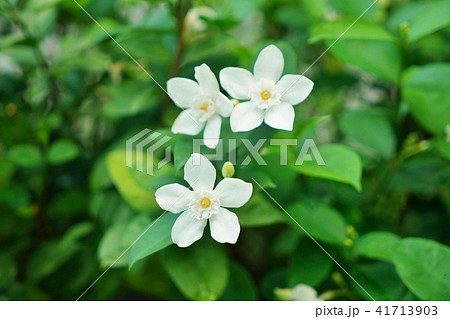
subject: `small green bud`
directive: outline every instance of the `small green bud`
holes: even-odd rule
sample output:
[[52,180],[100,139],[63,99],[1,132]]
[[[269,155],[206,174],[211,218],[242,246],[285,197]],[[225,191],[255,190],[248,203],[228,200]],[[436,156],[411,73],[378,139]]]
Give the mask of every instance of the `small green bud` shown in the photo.
[[287,301],[291,300],[292,290],[290,289],[282,289],[277,287],[277,288],[274,289],[274,293],[276,297],[278,300]]
[[350,239],[354,240],[358,237],[358,233],[356,231],[353,226],[349,225],[348,227],[347,225],[347,232],[350,238]]
[[400,35],[404,38],[405,38],[409,35],[410,31],[410,29],[409,25],[406,21],[402,23],[401,22],[400,29]]
[[233,164],[231,162],[227,161],[223,166],[221,171],[224,178],[230,178],[234,176],[235,170]]
[[348,247],[351,247],[353,244],[353,240],[349,238],[348,238],[344,241],[344,245]]
[[333,272],[331,275],[331,279],[340,287],[346,287],[346,283],[345,280],[342,275],[338,272]]

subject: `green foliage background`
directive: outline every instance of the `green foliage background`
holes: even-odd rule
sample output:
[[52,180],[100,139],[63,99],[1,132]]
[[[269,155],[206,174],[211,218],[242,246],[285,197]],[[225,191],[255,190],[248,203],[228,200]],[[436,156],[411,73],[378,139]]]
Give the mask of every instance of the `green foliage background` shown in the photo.
[[[450,187],[450,62],[450,1],[381,0],[305,74],[316,83],[308,100],[296,107],[296,120],[293,132],[279,132],[264,126],[250,133],[232,134],[227,125],[222,133],[224,137],[277,138],[315,139],[327,165],[321,168],[309,162],[295,167],[292,161],[300,149],[289,148],[289,166],[279,166],[279,147],[266,144],[261,153],[269,166],[236,167],[236,177],[249,181],[254,178],[377,300],[450,300]],[[190,153],[191,137],[172,136],[173,163],[151,177],[125,166],[125,141],[145,127],[171,136],[170,126],[179,111],[162,91],[72,0],[0,0],[0,300],[74,300],[162,213],[154,199],[154,190],[168,182],[182,182],[182,168]],[[336,300],[362,300],[370,298],[306,236],[296,224],[257,187],[249,204],[236,210],[242,227],[237,245],[221,245],[211,240],[207,230],[203,239],[185,250],[171,245],[170,230],[176,216],[167,214],[81,298],[89,300],[276,300],[275,288],[291,288],[302,282]],[[225,66],[238,66],[251,69],[258,52],[269,43],[279,46],[285,57],[285,73],[301,73],[373,2],[369,0],[210,0],[198,1],[78,0],[161,85],[174,76],[193,77],[193,67],[206,62],[216,74]],[[238,144],[238,162],[247,156],[245,149]],[[214,162],[219,171],[223,162]]]

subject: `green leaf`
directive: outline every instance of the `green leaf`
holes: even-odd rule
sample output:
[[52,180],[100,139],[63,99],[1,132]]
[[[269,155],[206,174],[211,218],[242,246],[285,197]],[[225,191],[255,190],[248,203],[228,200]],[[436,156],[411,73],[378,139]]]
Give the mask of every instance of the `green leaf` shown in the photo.
[[[386,29],[384,29],[381,25],[367,21],[361,20],[355,24],[341,37],[339,41],[346,39],[363,40],[395,41],[393,37]],[[324,40],[335,40],[340,37],[349,26],[354,22],[354,18],[343,18],[320,24],[312,31],[312,36],[308,41],[312,43]]]
[[302,174],[314,177],[322,178],[349,184],[359,191],[361,190],[361,182],[362,166],[360,158],[357,153],[345,145],[339,144],[327,144],[319,147],[318,149],[326,165],[319,166],[315,161],[304,161],[302,165],[297,165],[293,166],[294,170]]
[[8,184],[10,180],[14,174],[14,168],[15,170],[13,163],[8,160],[5,158],[0,158],[0,188]]
[[301,283],[314,287],[316,287],[327,277],[331,270],[334,262],[313,242],[309,238],[305,238],[300,243],[290,258],[288,269],[288,283],[291,288]]
[[[116,150],[109,153],[106,158],[107,166],[109,174],[114,184],[118,189],[123,198],[134,208],[141,211],[154,209],[159,207],[156,202],[154,195],[155,190],[150,187],[152,179],[158,176],[166,175],[172,172],[172,166],[168,164],[158,170],[154,158],[147,159],[146,155],[141,157],[143,158],[136,160],[143,164],[144,172],[139,171],[134,167],[126,167],[126,152],[123,150]],[[153,165],[153,176],[146,174],[145,170],[148,161],[151,161],[150,165]],[[135,154],[133,152],[133,158],[136,158]]]
[[[328,4],[339,13],[338,14],[345,16],[353,16],[355,20],[363,12],[375,1],[371,0],[335,0]],[[384,6],[380,4],[375,4],[364,14],[363,19],[371,19],[369,20],[377,19],[384,12]],[[363,21],[365,20],[358,20]]]
[[[0,188],[0,203],[12,209],[17,212],[21,215],[30,217],[34,214],[30,209],[30,204],[31,200],[29,191],[23,186],[9,185],[10,187]],[[7,213],[2,215],[8,215]]]
[[411,42],[416,41],[438,30],[450,25],[450,2],[447,0],[442,1],[428,1],[422,10],[411,19],[408,23],[409,29],[408,40]]
[[74,246],[76,242],[77,242],[84,237],[90,234],[94,229],[94,227],[92,223],[88,222],[83,222],[74,226],[69,229],[59,243],[62,249],[63,248],[70,246]]
[[33,47],[30,45],[15,45],[2,49],[2,54],[4,54],[11,58],[16,62],[19,64],[34,67],[36,66],[36,58],[33,54]]
[[80,189],[73,188],[54,196],[48,205],[47,212],[48,217],[57,220],[63,218],[72,217],[76,214],[84,214],[88,195]]
[[260,285],[262,294],[267,300],[274,300],[276,297],[274,293],[275,289],[281,287],[287,287],[286,278],[286,267],[281,267],[279,268],[272,269],[267,273],[266,273]]
[[27,2],[26,9],[29,10],[41,11],[49,9],[53,7],[55,7],[63,0],[31,0]]
[[[129,32],[121,32],[117,40],[121,44],[136,56],[143,57],[147,56],[149,52],[153,52],[152,58],[147,60],[149,65],[148,69],[152,70],[153,77],[154,77],[157,83],[162,83],[168,78],[161,75],[168,72],[169,72],[168,67],[172,61],[173,55],[172,46],[169,42],[167,37],[162,37],[160,31],[156,30],[153,32],[147,28],[139,28],[134,26],[129,28]],[[171,22],[171,16],[169,15],[169,22]],[[162,15],[157,18],[161,19]],[[147,83],[147,91],[149,85]],[[168,27],[172,30],[172,27]],[[157,89],[162,91],[160,88]]]
[[[442,156],[446,159],[450,161],[450,141],[442,140],[438,141],[436,141],[435,146],[441,155]],[[0,178],[0,186],[1,184],[1,177]],[[1,176],[1,172],[0,175]]]
[[[58,77],[67,76],[68,73],[76,71],[84,71],[92,73],[99,72],[104,72],[108,65],[112,65],[111,57],[103,52],[90,50],[88,56],[83,52],[77,51],[74,46],[65,45],[67,48],[63,55],[59,56],[55,59],[55,64],[51,71]],[[105,111],[104,115],[113,117],[117,116],[118,117],[127,112],[126,107],[122,107],[121,109],[109,109]],[[77,85],[75,78],[71,80],[73,85]],[[73,40],[80,40],[80,36],[78,36]],[[77,46],[78,42],[74,45]],[[92,44],[93,47],[96,44]]]
[[[172,299],[169,294],[175,290],[168,275],[161,262],[159,256],[154,255],[154,256],[147,258],[142,262],[135,265],[127,274],[127,282],[134,291],[157,297],[164,300]],[[177,300],[179,297],[177,293]]]
[[298,72],[298,59],[297,54],[295,50],[289,42],[290,41],[281,41],[276,43],[276,46],[283,52],[284,62],[284,73],[294,73]]
[[408,238],[401,241],[397,248],[394,263],[398,273],[402,280],[414,294],[424,300],[450,300],[450,247],[431,240],[419,238]]
[[142,233],[146,228],[150,220],[145,216],[139,216],[128,222],[116,224],[106,231],[99,244],[98,251],[98,257],[100,261],[101,267],[106,268],[113,264],[113,268],[122,267],[128,265],[130,253],[129,251],[117,260]]
[[91,198],[89,206],[91,213],[103,228],[108,228],[117,223],[124,222],[131,219],[136,214],[133,210],[120,196],[114,189],[103,192],[95,192]]
[[[382,262],[375,262],[377,263],[365,264],[358,264],[355,269],[353,275],[357,282],[377,301],[396,301],[401,300],[406,290],[393,265]],[[352,281],[351,284],[354,290],[359,293],[361,297],[367,300],[373,300]]]
[[109,87],[107,93],[109,97],[109,101],[103,108],[102,113],[107,117],[116,118],[132,116],[156,107],[159,100],[159,95],[155,89],[149,89],[148,83],[137,83],[132,82],[124,84],[116,85]]
[[[333,208],[325,204],[319,203],[299,201],[288,207],[287,211],[296,222],[292,223],[293,227],[299,228],[297,223],[303,227],[312,237],[320,241],[332,244],[343,245],[345,240],[347,237],[347,225],[345,219]],[[303,231],[300,228],[299,231]]]
[[92,190],[98,190],[107,188],[112,185],[112,181],[108,172],[106,160],[106,156],[101,156],[94,162],[89,178],[89,185]]
[[[343,61],[360,69],[388,81],[394,82],[398,82],[400,73],[402,68],[402,61],[400,49],[397,44],[388,41],[358,40],[340,40],[329,50],[335,55]],[[326,41],[327,45],[331,45],[332,41]],[[364,55],[360,53],[364,51]]]
[[131,250],[129,261],[129,269],[138,261],[168,246],[172,244],[171,233],[172,228],[178,216],[177,214],[173,214],[167,211],[163,216],[149,224],[151,226],[139,240],[134,245]]
[[228,285],[225,290],[220,300],[227,301],[253,301],[257,300],[257,295],[255,286],[253,281],[249,273],[239,264],[235,262],[230,262],[230,276]]
[[324,115],[326,116],[321,116],[304,119],[303,121],[299,123],[295,129],[295,136],[302,140],[306,139],[307,138],[312,138],[317,135],[316,134],[319,124],[320,124],[326,120],[330,119],[330,115]]
[[305,235],[303,232],[298,231],[298,229],[291,228],[287,228],[282,232],[272,239],[272,247],[271,251],[274,256],[281,257],[290,256],[294,252],[300,241]]
[[259,170],[257,166],[249,166],[251,165],[247,166],[239,167],[234,177],[240,178],[241,179],[245,181],[252,181],[252,179],[255,179],[261,187],[265,189],[272,188],[277,188],[276,184],[273,180],[271,176],[270,176],[266,173]]
[[240,225],[243,227],[251,227],[264,226],[282,222],[284,222],[286,219],[282,212],[276,207],[269,202],[265,196],[260,193],[255,193],[251,198],[243,207],[236,209],[231,210],[236,213],[238,217]]
[[173,155],[174,153],[174,167],[176,171],[177,171],[184,167],[184,166],[190,157],[193,151],[193,145],[192,140],[188,140],[182,139],[175,144]]
[[385,111],[380,108],[363,108],[365,109],[347,110],[341,115],[339,122],[340,127],[343,133],[348,137],[350,141],[354,141],[367,149],[368,152],[374,153],[386,159],[391,157],[395,151],[396,141],[392,126]]
[[80,153],[78,146],[74,143],[70,141],[63,140],[59,140],[51,145],[48,151],[47,156],[48,161],[52,164],[61,164],[72,160],[78,157]]
[[389,232],[383,232],[374,232],[368,233],[358,238],[355,242],[354,248],[355,252],[362,256],[370,258],[382,260],[392,262],[395,256],[397,246],[400,242],[401,238],[394,234]]
[[39,166],[42,162],[42,155],[39,149],[33,145],[23,144],[19,144],[12,147],[8,152],[8,159],[15,164],[22,167],[32,167]]
[[53,273],[66,262],[80,249],[79,240],[90,233],[93,229],[93,225],[87,222],[85,223],[81,223],[68,230],[62,239],[49,241],[42,243],[34,252],[27,265],[27,277],[32,283],[52,274]]
[[403,30],[402,24],[409,23],[412,19],[423,11],[427,5],[428,0],[427,2],[410,2],[403,5],[393,7],[392,13],[387,17],[386,26],[393,32],[399,33],[402,28]]
[[[87,56],[82,56],[83,52],[90,49],[89,53],[95,53],[92,48],[96,47],[103,41],[109,38],[105,32],[96,25],[92,25],[80,30],[80,34],[74,35],[66,35],[61,42],[62,48],[61,55],[56,58],[57,61],[61,63],[70,63],[69,59],[78,57],[85,58]],[[111,34],[119,33],[123,26],[121,23],[111,18],[103,16],[104,17],[98,17],[97,21]],[[73,6],[69,3],[63,0],[63,5],[68,6]],[[73,9],[79,10],[79,7],[74,3]],[[105,66],[96,66],[101,67],[105,68]],[[92,0],[85,0],[90,1]]]
[[402,78],[402,96],[408,103],[412,114],[419,124],[420,124],[427,130],[432,133],[439,134],[443,134],[445,126],[449,123],[450,115],[450,96],[448,93],[450,90],[450,63],[434,63],[424,66],[416,67],[412,67],[405,71]]
[[441,187],[448,188],[450,172],[450,166],[448,165],[448,161],[437,156],[416,156],[403,163],[398,168],[397,172],[393,178],[391,184],[392,188],[396,190],[404,191],[416,194],[420,196],[424,196],[424,194],[432,194],[438,192]]
[[43,7],[42,10],[37,11],[32,9],[21,12],[22,18],[27,28],[34,38],[42,39],[46,35],[54,28],[57,20],[57,11],[55,7],[49,7],[47,8]]
[[[340,59],[349,64],[389,81],[397,82],[402,66],[400,51],[392,36],[381,26],[377,24],[360,20],[347,31],[342,38],[331,47],[331,52]],[[328,47],[350,26],[354,19],[343,19],[324,23],[318,26],[312,33],[311,42],[315,42],[324,39]]]
[[162,253],[164,265],[174,283],[187,298],[194,300],[217,300],[223,293],[228,283],[229,273],[228,259],[224,245],[215,242],[209,239],[204,238],[187,248],[181,248],[173,246],[166,249]]
[[15,278],[17,274],[17,267],[13,260],[13,259],[6,255],[0,255],[0,288],[1,290],[6,289],[15,281]]

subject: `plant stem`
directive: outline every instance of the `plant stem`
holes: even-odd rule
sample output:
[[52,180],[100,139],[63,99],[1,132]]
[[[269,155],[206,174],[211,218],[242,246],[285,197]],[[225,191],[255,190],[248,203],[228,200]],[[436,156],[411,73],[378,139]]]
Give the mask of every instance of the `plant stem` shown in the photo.
[[181,65],[182,59],[185,49],[184,33],[185,31],[185,21],[186,15],[191,7],[192,0],[188,0],[186,1],[178,1],[174,8],[174,13],[176,17],[177,21],[177,32],[178,38],[175,53],[174,59],[170,71],[171,77],[174,77],[177,73]]

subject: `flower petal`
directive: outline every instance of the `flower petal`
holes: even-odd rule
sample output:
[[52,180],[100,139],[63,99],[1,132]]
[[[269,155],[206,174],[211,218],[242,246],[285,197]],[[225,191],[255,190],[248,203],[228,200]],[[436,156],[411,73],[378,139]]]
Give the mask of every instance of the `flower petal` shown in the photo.
[[216,78],[214,74],[211,70],[206,64],[202,64],[202,65],[195,67],[195,78],[199,84],[201,91],[206,95],[214,100],[219,92],[219,86]]
[[279,129],[291,131],[293,129],[293,125],[295,116],[295,112],[293,106],[287,103],[283,102],[273,106],[267,109],[264,120],[266,124],[274,128]]
[[237,241],[240,231],[240,227],[239,223],[238,218],[236,214],[226,209],[221,207],[218,213],[211,216],[210,220],[210,224],[211,236],[217,241],[221,243],[229,243],[233,244]]
[[252,73],[246,69],[234,67],[228,67],[221,70],[219,74],[220,81],[221,85],[233,98],[238,99],[250,99],[250,91],[253,86],[255,82]]
[[195,119],[194,115],[194,111],[190,109],[181,112],[174,122],[171,128],[173,133],[178,134],[178,133],[190,135],[197,135],[204,127],[205,123]]
[[292,293],[291,298],[292,300],[301,301],[319,301],[321,300],[318,296],[317,292],[314,288],[307,285],[301,284],[299,284],[292,289]]
[[206,219],[199,220],[194,218],[189,211],[186,211],[178,217],[173,226],[171,233],[172,241],[180,247],[187,247],[202,237],[207,221]]
[[264,111],[258,108],[255,102],[247,101],[249,102],[238,103],[233,109],[230,120],[231,128],[233,132],[249,131],[261,125],[264,117]]
[[282,52],[274,45],[269,45],[260,52],[254,66],[254,72],[255,80],[258,81],[262,79],[271,79],[274,83],[278,81],[283,71],[284,65],[284,60]]
[[243,206],[250,198],[252,194],[253,189],[253,185],[242,180],[235,178],[225,178],[216,186],[215,190],[218,194],[221,206],[225,207],[236,208]]
[[209,148],[215,148],[217,145],[219,140],[221,128],[221,124],[222,120],[220,116],[217,114],[211,118],[207,121],[204,132],[204,144]]
[[233,104],[231,102],[224,94],[220,93],[219,93],[215,102],[216,109],[219,114],[224,117],[229,117],[233,108]]
[[300,75],[295,75],[289,74],[283,76],[277,84],[277,88],[282,95],[281,100],[292,105],[298,104],[307,98],[313,88],[314,84],[312,81],[305,77]]
[[167,85],[167,92],[170,98],[174,101],[176,105],[182,108],[189,108],[193,100],[201,93],[199,85],[194,81],[189,79],[176,77],[168,80]]
[[192,197],[192,191],[185,187],[176,183],[161,186],[155,193],[156,200],[159,206],[163,209],[172,213],[176,214],[188,209],[188,205]]
[[184,170],[184,178],[190,185],[194,190],[212,190],[214,187],[216,176],[216,171],[214,167],[210,161],[204,156],[197,153],[193,153],[185,165]]

